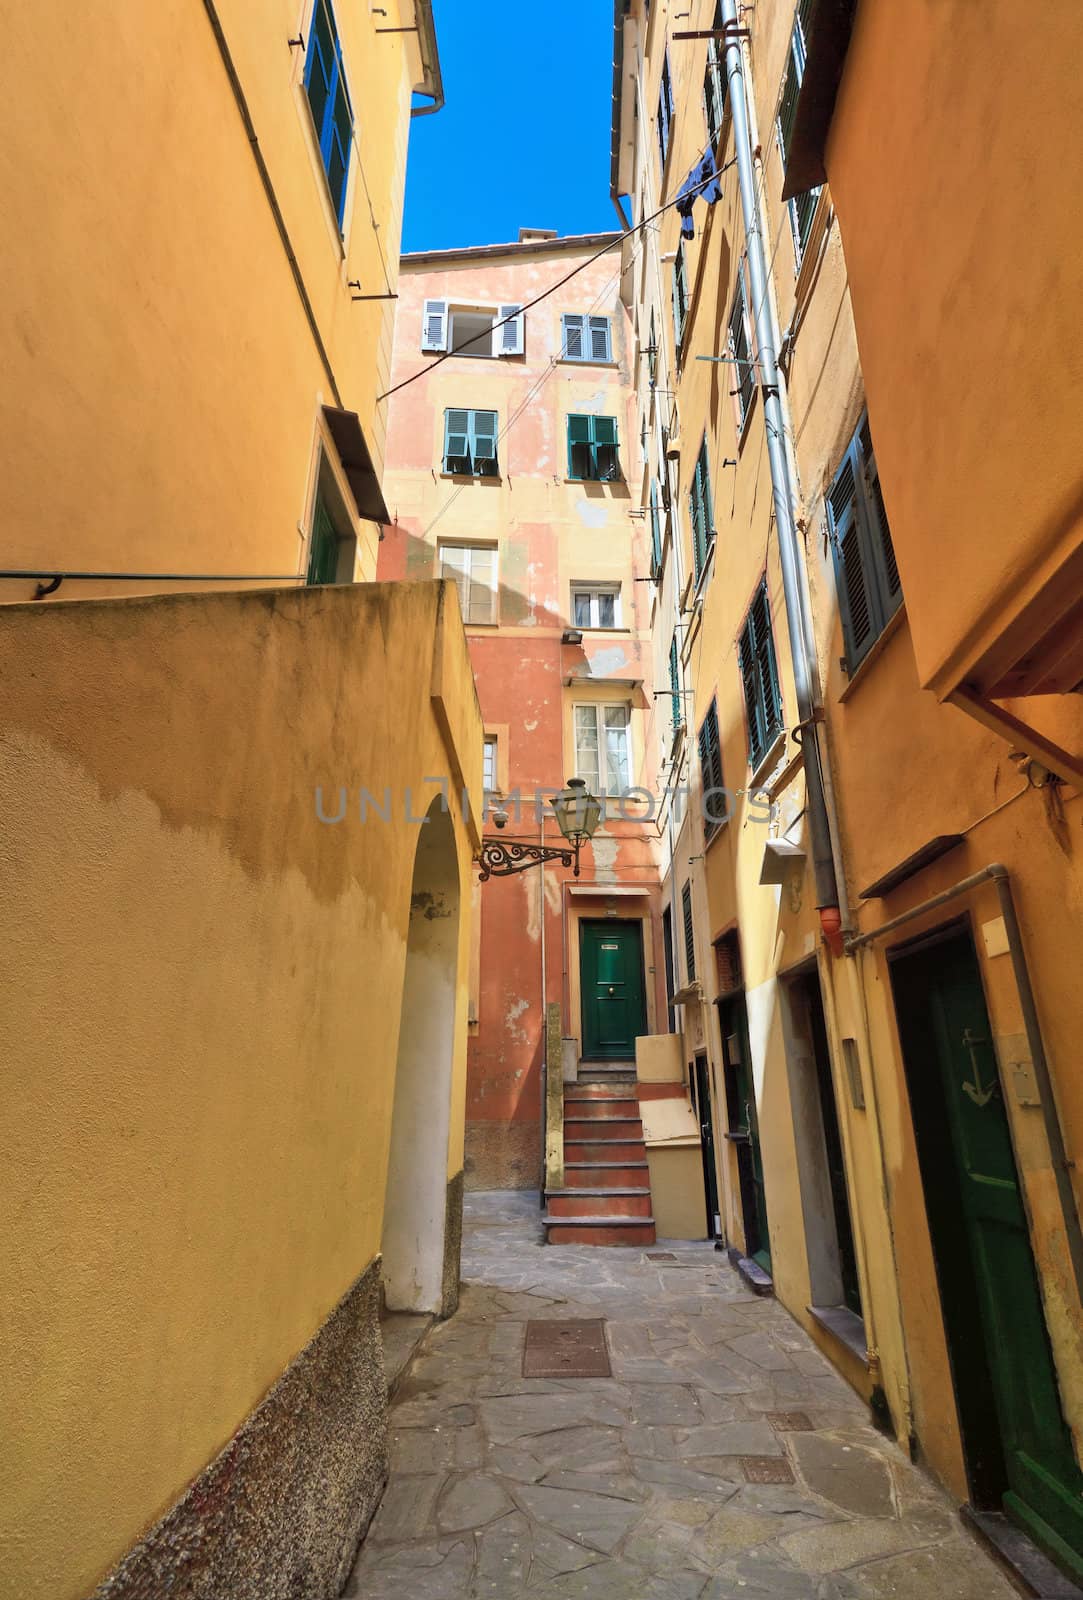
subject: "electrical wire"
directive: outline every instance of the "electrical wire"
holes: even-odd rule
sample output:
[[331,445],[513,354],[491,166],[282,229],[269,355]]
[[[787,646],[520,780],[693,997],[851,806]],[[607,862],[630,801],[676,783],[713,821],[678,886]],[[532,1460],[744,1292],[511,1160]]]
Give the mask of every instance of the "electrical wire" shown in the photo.
[[735,156],[731,161],[716,169],[704,179],[680,193],[641,222],[618,234],[589,258],[532,299],[518,307],[514,313],[496,322],[455,349],[444,352],[409,377],[377,396],[376,403],[380,403],[429,374],[450,357],[460,354],[472,344],[494,333],[500,328],[524,315],[529,310],[549,297],[604,255],[644,229],[665,212],[675,207],[679,201],[696,195],[721,177],[736,160]]

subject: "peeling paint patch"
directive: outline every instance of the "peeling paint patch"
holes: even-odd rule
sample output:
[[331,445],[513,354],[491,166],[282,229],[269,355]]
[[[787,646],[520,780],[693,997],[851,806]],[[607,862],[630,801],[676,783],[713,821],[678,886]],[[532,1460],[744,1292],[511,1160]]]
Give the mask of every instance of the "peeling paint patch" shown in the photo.
[[596,834],[592,842],[596,878],[601,881],[616,881],[615,867],[619,850],[619,839]]
[[594,529],[605,527],[607,521],[607,509],[605,503],[601,501],[593,501],[585,497],[577,499],[573,502],[576,514],[581,522],[586,527]]
[[619,645],[600,651],[592,657],[589,663],[592,677],[608,677],[619,676],[628,666],[628,659],[625,649]]

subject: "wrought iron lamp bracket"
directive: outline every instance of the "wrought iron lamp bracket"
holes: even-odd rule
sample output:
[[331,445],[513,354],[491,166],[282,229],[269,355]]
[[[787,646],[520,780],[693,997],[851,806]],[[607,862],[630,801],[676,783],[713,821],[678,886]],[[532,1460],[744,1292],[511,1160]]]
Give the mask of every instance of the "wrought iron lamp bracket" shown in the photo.
[[483,837],[481,851],[479,881],[484,882],[492,876],[512,875],[548,861],[560,861],[565,867],[574,867],[574,876],[579,877],[579,846],[549,847],[524,842]]

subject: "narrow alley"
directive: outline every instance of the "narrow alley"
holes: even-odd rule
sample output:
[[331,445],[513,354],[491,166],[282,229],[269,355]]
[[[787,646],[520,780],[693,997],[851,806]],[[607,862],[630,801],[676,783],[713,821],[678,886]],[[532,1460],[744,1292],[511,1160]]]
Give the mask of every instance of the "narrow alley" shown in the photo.
[[[395,1394],[391,1415],[391,1478],[345,1594],[363,1600],[467,1600],[531,1593],[541,1600],[806,1600],[908,1599],[936,1591],[958,1600],[1006,1600],[1014,1591],[958,1521],[946,1496],[868,1421],[865,1407],[776,1300],[753,1296],[721,1256],[706,1245],[666,1241],[649,1250],[575,1246],[544,1248],[536,1194],[484,1192],[466,1196],[461,1307],[453,1318],[430,1329]],[[522,1378],[525,1326],[534,1319],[593,1319],[604,1318],[612,1378]]]

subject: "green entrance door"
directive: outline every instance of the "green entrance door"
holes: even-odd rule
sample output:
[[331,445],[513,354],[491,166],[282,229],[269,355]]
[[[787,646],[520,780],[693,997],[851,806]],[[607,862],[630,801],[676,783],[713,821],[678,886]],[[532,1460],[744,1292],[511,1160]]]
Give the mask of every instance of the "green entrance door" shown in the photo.
[[891,962],[891,973],[920,1164],[972,1494],[978,1506],[1000,1506],[1075,1577],[1083,1576],[1083,1476],[1076,1464],[1063,1416],[979,969],[969,930],[957,930]]
[[736,1146],[738,1172],[746,1252],[766,1272],[771,1272],[771,1262],[764,1179],[748,1039],[746,1006],[743,991],[717,1001],[723,1045],[723,1066],[728,1122],[727,1140]]
[[636,1037],[646,1032],[641,923],[609,920],[580,923],[580,961],[584,1058],[598,1060],[634,1060]]

